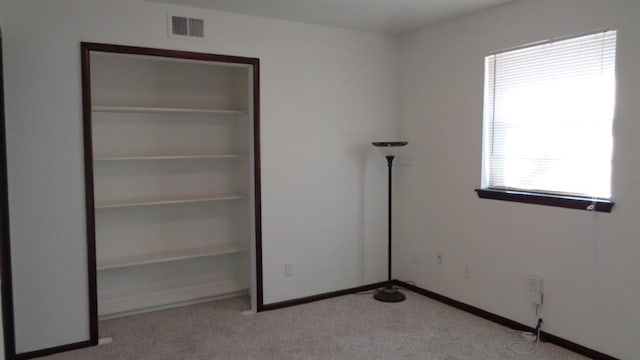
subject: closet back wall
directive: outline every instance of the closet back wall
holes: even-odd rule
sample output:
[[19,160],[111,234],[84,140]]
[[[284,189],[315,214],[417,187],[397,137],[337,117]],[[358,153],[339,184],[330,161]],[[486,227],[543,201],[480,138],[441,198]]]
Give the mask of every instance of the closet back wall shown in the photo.
[[[395,37],[375,34],[129,0],[62,0],[53,2],[0,0],[0,15],[5,41],[5,76],[11,223],[17,351],[21,353],[88,340],[89,332],[83,166],[80,64],[80,41],[86,41],[257,57],[261,60],[261,120],[263,260],[265,304],[362,285],[384,279],[385,261],[385,163],[369,145],[371,140],[391,138],[396,134],[398,62]],[[176,40],[167,38],[167,10],[178,10],[205,20],[205,40]],[[284,262],[293,263],[294,276],[284,277]]]

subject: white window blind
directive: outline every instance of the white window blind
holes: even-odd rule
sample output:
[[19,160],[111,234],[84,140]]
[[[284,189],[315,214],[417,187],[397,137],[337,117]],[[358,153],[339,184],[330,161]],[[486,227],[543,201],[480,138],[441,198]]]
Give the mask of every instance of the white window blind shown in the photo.
[[551,41],[492,54],[486,57],[485,92],[485,132],[483,174],[483,187],[606,198],[610,198],[611,166],[613,141],[612,132],[615,98],[615,69],[616,31],[611,30],[563,40]]

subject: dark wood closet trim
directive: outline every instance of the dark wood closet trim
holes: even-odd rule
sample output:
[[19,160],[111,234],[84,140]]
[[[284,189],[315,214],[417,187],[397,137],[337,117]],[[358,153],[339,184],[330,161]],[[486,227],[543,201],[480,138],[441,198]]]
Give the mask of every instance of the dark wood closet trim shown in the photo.
[[[255,229],[256,285],[256,299],[258,311],[264,311],[263,298],[262,247],[261,226],[261,187],[260,138],[260,102],[259,59],[246,57],[195,52],[109,44],[81,42],[82,80],[83,125],[84,145],[85,187],[86,198],[85,202],[87,218],[87,243],[89,278],[90,324],[90,341],[71,345],[75,348],[97,345],[98,341],[97,279],[96,262],[93,165],[91,92],[90,87],[91,83],[90,74],[90,56],[92,52],[141,55],[225,63],[244,64],[251,66],[253,78],[253,122],[254,154]],[[65,346],[54,348],[58,352],[71,350]]]
[[14,359],[17,360],[24,360],[36,358],[51,355],[58,353],[63,352],[84,348],[95,345],[90,341],[84,341],[82,342],[74,343],[45,349],[29,352],[17,354]]
[[145,55],[150,56],[171,58],[196,60],[225,63],[244,64],[255,66],[259,63],[259,59],[255,58],[216,54],[196,52],[176,50],[143,47],[87,42],[82,42],[80,46],[88,51],[93,51],[120,54]]
[[[409,290],[458,309],[510,328],[519,331],[535,332],[534,328],[473,306],[436,293],[399,280],[394,280],[395,284]],[[584,356],[597,360],[619,360],[616,358],[570,341],[541,330],[541,340],[561,347]]]
[[264,311],[263,292],[263,280],[262,245],[261,231],[262,227],[261,216],[261,158],[260,151],[261,147],[260,134],[260,61],[256,57],[251,64],[253,68],[253,97],[254,139],[254,173],[255,197],[254,202],[255,210],[256,244],[255,242],[256,260],[256,288],[257,312]]
[[0,235],[1,273],[0,275],[2,283],[2,308],[5,354],[5,359],[10,360],[15,359],[15,334],[13,304],[11,259],[10,248],[10,232],[8,190],[7,156],[6,145],[6,133],[5,116],[4,93],[2,34],[0,29]]
[[81,47],[81,59],[83,122],[84,169],[85,187],[85,194],[87,241],[88,278],[89,302],[90,334],[89,345],[97,345],[99,340],[98,327],[97,292],[97,275],[95,233],[94,192],[93,173],[92,129],[90,61],[90,48],[83,43]]

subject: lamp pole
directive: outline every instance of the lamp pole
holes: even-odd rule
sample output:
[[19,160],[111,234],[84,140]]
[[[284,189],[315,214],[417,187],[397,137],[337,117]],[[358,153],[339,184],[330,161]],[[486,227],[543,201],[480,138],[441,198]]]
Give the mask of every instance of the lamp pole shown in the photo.
[[392,240],[391,242],[392,234],[392,166],[395,156],[391,155],[386,156],[388,167],[388,279],[387,288],[392,288],[391,280],[392,272]]
[[400,147],[407,145],[407,141],[398,141],[394,142],[377,142],[371,143],[384,153],[388,167],[388,276],[386,285],[375,292],[374,297],[376,300],[384,302],[400,302],[405,300],[405,295],[395,288],[392,283],[392,173],[393,161],[395,158],[393,151]]

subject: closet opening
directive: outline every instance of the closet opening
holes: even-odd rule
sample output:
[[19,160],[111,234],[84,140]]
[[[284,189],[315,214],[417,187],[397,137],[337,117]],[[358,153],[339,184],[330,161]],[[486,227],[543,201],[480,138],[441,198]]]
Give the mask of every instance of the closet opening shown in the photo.
[[98,321],[236,296],[249,295],[247,309],[262,311],[259,110],[259,59],[233,56],[82,42],[82,77],[91,334],[91,343],[98,343]]

